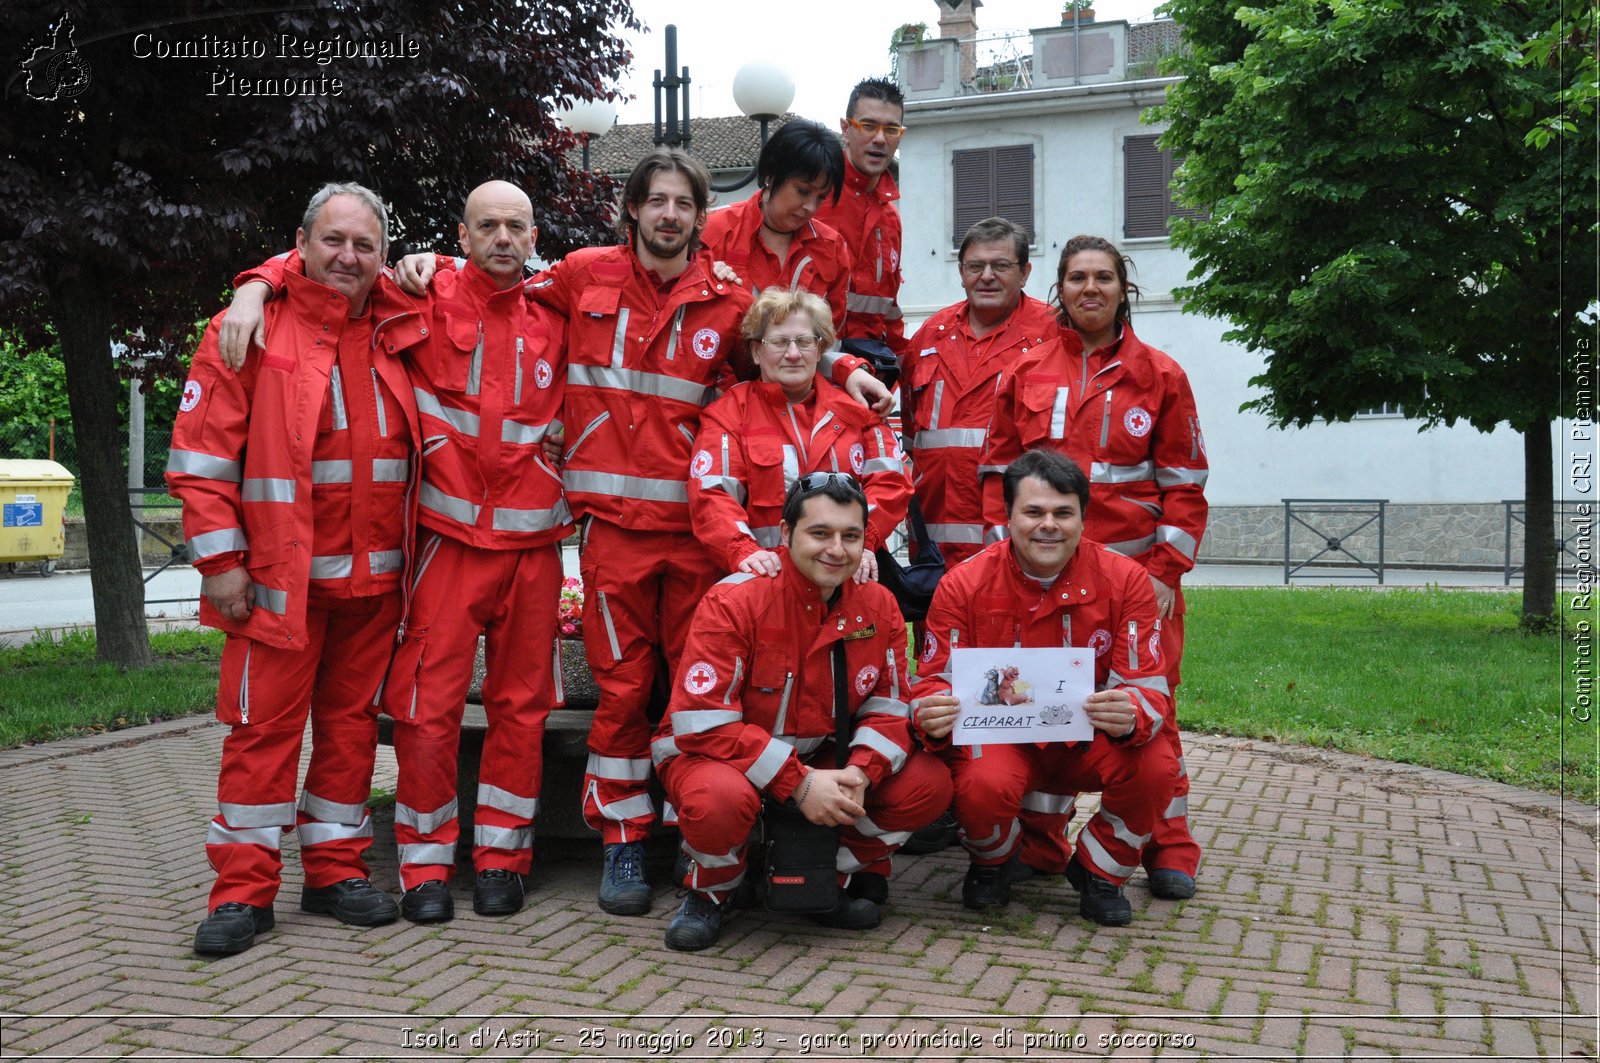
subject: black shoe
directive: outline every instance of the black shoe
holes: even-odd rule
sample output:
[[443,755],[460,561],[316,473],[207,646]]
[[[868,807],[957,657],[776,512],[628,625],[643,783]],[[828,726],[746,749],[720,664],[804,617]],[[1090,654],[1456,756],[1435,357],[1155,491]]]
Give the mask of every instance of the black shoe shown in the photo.
[[1152,895],[1159,898],[1173,900],[1185,900],[1195,896],[1196,886],[1194,878],[1178,869],[1158,868],[1149,872],[1149,884]]
[[869,900],[850,896],[841,891],[833,909],[809,915],[810,919],[824,926],[841,929],[861,930],[874,928],[881,923],[882,915],[878,905]]
[[403,894],[400,905],[401,914],[408,920],[415,923],[439,923],[451,920],[454,914],[454,903],[446,882],[438,880],[430,880],[408,890]]
[[598,897],[599,908],[609,913],[620,915],[643,915],[650,909],[650,888],[644,872],[644,848],[642,842],[605,844],[603,875]]
[[709,947],[718,941],[722,926],[722,913],[719,905],[706,894],[699,891],[690,890],[685,895],[682,905],[670,922],[665,934],[665,944],[677,951],[698,951]]
[[959,835],[959,827],[952,812],[946,811],[930,824],[914,832],[898,851],[908,855],[924,855],[943,851],[956,841]]
[[852,875],[845,892],[849,897],[869,901],[882,908],[887,902],[888,896],[888,878],[881,874],[869,872],[857,872]]
[[524,902],[524,883],[521,874],[501,869],[489,869],[477,873],[472,906],[477,915],[497,916],[514,914],[522,909]]
[[1014,856],[1004,867],[1006,880],[1010,885],[1029,881],[1036,877],[1048,877],[1049,873],[1040,870],[1022,861],[1019,856]]
[[256,907],[237,902],[227,902],[211,911],[198,927],[195,936],[193,949],[199,955],[230,955],[242,952],[251,946],[256,935],[272,929],[276,923],[272,907]]
[[301,910],[316,914],[327,914],[346,924],[358,926],[377,926],[393,922],[397,917],[398,911],[395,901],[365,878],[351,878],[329,886],[303,889],[301,900]]
[[1009,903],[1011,895],[1010,882],[1007,875],[1010,865],[980,865],[972,862],[967,870],[962,887],[962,900],[966,908],[980,911],[995,907],[1003,907]]
[[1069,882],[1080,895],[1079,915],[1102,926],[1126,926],[1132,922],[1131,906],[1125,897],[1122,888],[1087,870],[1074,858],[1068,865],[1066,876]]

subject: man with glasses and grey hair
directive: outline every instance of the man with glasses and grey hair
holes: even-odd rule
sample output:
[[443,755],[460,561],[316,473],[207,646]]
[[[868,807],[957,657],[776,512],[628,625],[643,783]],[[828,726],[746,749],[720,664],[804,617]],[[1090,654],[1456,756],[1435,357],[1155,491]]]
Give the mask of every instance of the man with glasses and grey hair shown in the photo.
[[[892,594],[879,584],[854,582],[864,546],[869,505],[860,485],[848,472],[813,472],[799,477],[787,493],[780,525],[784,560],[775,576],[736,572],[712,588],[698,607],[690,627],[668,710],[652,744],[652,758],[677,816],[683,840],[685,900],[666,931],[667,946],[684,952],[704,949],[718,940],[727,904],[746,874],[746,843],[765,799],[789,803],[812,824],[838,828],[835,907],[812,917],[824,925],[855,930],[877,926],[886,897],[891,856],[912,830],[950,804],[950,775],[939,759],[914,747],[909,720],[905,625]],[[843,757],[835,747],[842,719],[848,739]]]
[[[188,552],[202,575],[201,622],[227,632],[216,715],[232,729],[224,739],[218,785],[219,812],[211,824],[205,851],[217,875],[193,949],[208,956],[239,953],[274,925],[273,902],[280,886],[282,832],[298,828],[305,881],[300,907],[357,926],[393,922],[397,903],[371,884],[363,857],[374,833],[367,807],[377,742],[375,696],[402,620],[402,589],[415,515],[419,415],[399,352],[424,340],[426,321],[418,309],[381,274],[388,243],[386,210],[376,195],[358,184],[329,184],[312,197],[297,235],[298,263],[286,273],[284,296],[267,307],[264,350],[237,374],[224,365],[218,349],[220,316],[209,325],[194,359],[177,414],[167,475],[171,493],[181,501]],[[302,737],[309,714],[315,743],[297,811],[296,782]]]

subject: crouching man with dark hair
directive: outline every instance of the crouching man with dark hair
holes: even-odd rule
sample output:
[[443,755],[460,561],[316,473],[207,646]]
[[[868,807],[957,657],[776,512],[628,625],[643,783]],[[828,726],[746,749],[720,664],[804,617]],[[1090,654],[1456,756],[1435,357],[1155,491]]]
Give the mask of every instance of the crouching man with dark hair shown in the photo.
[[[765,798],[790,803],[812,824],[838,827],[837,898],[834,908],[813,917],[828,926],[862,930],[879,924],[892,854],[911,832],[947,807],[951,793],[950,773],[938,759],[914,748],[908,716],[904,621],[890,592],[875,582],[857,584],[851,578],[861,562],[868,506],[860,485],[846,473],[817,472],[800,477],[788,492],[781,520],[781,569],[775,577],[736,573],[712,588],[694,614],[669,707],[652,747],[652,758],[676,814],[688,863],[685,900],[666,931],[666,944],[683,952],[707,948],[720,936],[724,907],[746,874],[746,844]],[[848,756],[836,755],[837,697],[842,695]]]
[[[971,862],[962,890],[965,906],[978,910],[1007,904],[1012,880],[1036,872],[1061,874],[1080,892],[1080,915],[1101,925],[1127,925],[1132,913],[1121,886],[1136,868],[1177,775],[1177,760],[1166,742],[1150,742],[1162,725],[1169,692],[1161,671],[1157,603],[1142,566],[1081,537],[1090,484],[1082,471],[1065,456],[1035,449],[1009,464],[1003,483],[1010,536],[950,571],[938,587],[928,615],[914,702],[916,724],[932,745],[942,748],[955,778],[954,810]],[[1095,653],[1095,689],[1083,707],[1095,731],[1092,741],[955,747],[947,744],[962,705],[951,692],[950,652],[959,647],[1090,647]],[[1076,794],[1100,790],[1101,808],[1080,833],[1075,858],[1066,837]]]

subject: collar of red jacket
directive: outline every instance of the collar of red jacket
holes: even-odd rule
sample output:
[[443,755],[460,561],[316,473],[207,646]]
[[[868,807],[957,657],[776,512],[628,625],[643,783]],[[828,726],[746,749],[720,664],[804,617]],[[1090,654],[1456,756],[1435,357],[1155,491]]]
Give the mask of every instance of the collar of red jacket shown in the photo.
[[845,193],[855,193],[874,196],[878,201],[886,204],[892,202],[900,197],[897,184],[890,172],[886,170],[879,178],[876,186],[872,188],[870,176],[857,169],[845,152],[845,168],[844,189]]
[[[284,260],[284,296],[292,312],[322,319],[326,308],[336,300],[339,308],[337,317],[348,318],[349,304],[343,293],[313,280],[305,275],[303,261],[297,250],[291,250]],[[394,283],[387,268],[383,267],[369,292],[367,313],[375,325],[398,315],[420,312],[415,302]]]
[[[1148,349],[1135,335],[1130,324],[1123,322],[1120,327],[1120,335],[1105,356],[1109,362],[1120,362],[1126,373],[1142,386],[1148,386],[1153,380],[1153,367],[1147,353]],[[1071,326],[1059,328],[1059,341],[1069,358],[1079,359],[1085,350],[1082,338]]]
[[520,293],[521,285],[520,281],[509,288],[502,288],[496,280],[469,258],[457,272],[459,279],[457,283],[465,284],[474,297],[481,301],[486,301],[505,292]]
[[[1059,608],[1075,607],[1095,601],[1100,597],[1102,584],[1096,557],[1101,547],[1087,538],[1081,538],[1067,565],[1045,593],[1045,598]],[[1027,600],[1024,590],[1030,595],[1039,588],[1039,582],[1024,573],[1017,559],[1014,545],[1009,538],[1006,542],[1007,571],[1013,590],[1021,600]]]
[[846,581],[839,590],[838,598],[829,606],[821,588],[802,575],[789,556],[787,547],[778,547],[778,552],[783,563],[777,578],[785,595],[801,603],[816,606],[820,636],[830,638],[872,626],[872,618],[858,606],[860,591],[853,578]]

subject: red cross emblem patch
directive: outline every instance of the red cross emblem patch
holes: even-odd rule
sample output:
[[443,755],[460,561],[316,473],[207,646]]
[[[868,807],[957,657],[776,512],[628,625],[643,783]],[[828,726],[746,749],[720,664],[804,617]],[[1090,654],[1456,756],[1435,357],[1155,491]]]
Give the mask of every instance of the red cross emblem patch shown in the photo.
[[185,412],[192,410],[199,403],[202,393],[202,386],[198,381],[191,379],[185,383],[180,404],[180,411]]
[[854,681],[854,685],[858,694],[865,696],[875,687],[879,677],[879,669],[875,666],[869,665],[862,668],[857,674]]
[[862,444],[856,443],[851,446],[849,453],[849,458],[851,466],[854,472],[858,477],[862,474],[865,458],[865,452]]
[[925,633],[922,652],[920,659],[924,662],[930,662],[933,658],[936,652],[937,646],[937,640],[931,631]]
[[685,689],[692,694],[701,695],[712,689],[717,681],[717,672],[708,662],[698,661],[686,670],[685,681]]
[[695,454],[691,466],[691,474],[697,477],[703,477],[712,469],[713,459],[711,453],[706,450],[700,450]]
[[716,354],[720,345],[720,334],[711,328],[702,328],[695,333],[692,340],[692,348],[697,356],[705,360],[711,360]]
[[1126,430],[1134,437],[1143,437],[1149,434],[1153,426],[1153,419],[1146,409],[1139,406],[1133,406],[1126,412],[1123,420]]
[[553,369],[546,359],[541,358],[535,364],[534,371],[535,383],[539,389],[548,389],[553,381]]
[[1104,656],[1109,652],[1112,642],[1112,637],[1109,631],[1102,628],[1095,631],[1091,636],[1087,645],[1092,649],[1097,658]]

